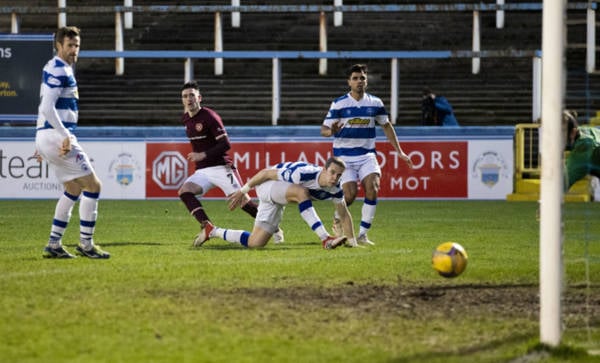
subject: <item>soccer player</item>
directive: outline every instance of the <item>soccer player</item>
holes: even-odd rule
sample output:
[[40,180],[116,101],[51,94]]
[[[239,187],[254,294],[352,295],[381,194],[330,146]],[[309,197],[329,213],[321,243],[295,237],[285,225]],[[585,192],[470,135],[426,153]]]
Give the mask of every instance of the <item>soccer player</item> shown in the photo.
[[35,141],[37,155],[54,167],[57,178],[64,186],[64,192],[59,199],[56,206],[48,243],[44,250],[43,256],[47,258],[71,258],[75,257],[62,246],[62,238],[72,213],[73,206],[79,199],[80,241],[76,249],[77,254],[94,259],[107,259],[111,255],[94,244],[93,238],[97,217],[97,208],[101,185],[88,156],[79,144],[73,132],[78,123],[78,89],[72,66],[77,62],[80,45],[80,30],[76,27],[71,26],[58,29],[54,39],[56,54],[43,68]]
[[[185,128],[186,134],[193,149],[187,156],[188,160],[195,162],[196,171],[186,179],[178,192],[179,197],[191,214],[199,223],[201,227],[200,233],[196,237],[193,246],[201,246],[208,238],[208,231],[205,227],[210,220],[198,198],[216,186],[223,191],[226,196],[233,194],[242,184],[240,176],[237,170],[233,165],[233,161],[228,152],[231,146],[227,133],[220,116],[213,110],[207,107],[201,106],[202,98],[197,82],[188,82],[181,87],[181,95],[184,111],[181,120]],[[242,209],[254,218],[257,212],[257,206],[248,195],[244,195],[246,202]],[[280,229],[274,236],[275,242],[280,243],[284,241],[283,233]]]
[[[334,100],[321,126],[321,135],[325,137],[334,136],[333,147],[333,154],[344,160],[347,166],[341,179],[346,204],[350,206],[356,198],[358,190],[358,181],[360,181],[364,192],[364,202],[362,207],[360,224],[357,241],[360,245],[374,245],[367,235],[375,215],[378,193],[380,184],[381,170],[377,160],[375,147],[376,137],[376,125],[382,126],[384,133],[398,155],[411,169],[413,165],[409,157],[400,146],[393,126],[390,121],[381,99],[366,92],[368,82],[367,75],[367,66],[363,64],[355,64],[348,69],[346,73],[350,92]],[[336,235],[340,235],[340,216],[335,214],[333,229]]]
[[245,196],[254,186],[259,199],[258,212],[252,232],[219,228],[208,223],[210,237],[216,237],[251,248],[263,247],[277,230],[282,219],[285,207],[289,203],[297,203],[301,216],[308,225],[319,237],[324,249],[333,249],[345,243],[349,239],[345,236],[334,237],[329,235],[312,204],[312,200],[332,200],[351,242],[355,242],[351,216],[346,206],[339,180],[345,168],[345,163],[341,159],[333,157],[327,160],[324,168],[315,165],[302,162],[286,162],[278,164],[274,167],[261,170],[256,174],[239,190],[230,196],[230,209],[234,209],[245,202]]
[[591,175],[600,178],[600,130],[594,127],[578,125],[577,114],[575,111],[565,110],[563,113],[563,121],[566,125],[566,148],[569,152],[566,158],[565,166],[566,178],[564,186],[566,191],[579,180],[587,175]]

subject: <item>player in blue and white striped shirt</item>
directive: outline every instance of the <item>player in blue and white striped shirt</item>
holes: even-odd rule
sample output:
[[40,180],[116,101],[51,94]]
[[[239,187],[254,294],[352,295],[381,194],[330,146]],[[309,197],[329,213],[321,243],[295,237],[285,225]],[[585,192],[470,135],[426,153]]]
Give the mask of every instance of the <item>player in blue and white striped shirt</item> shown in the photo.
[[[398,155],[412,169],[413,165],[409,157],[401,148],[393,126],[390,121],[386,110],[381,99],[366,92],[368,82],[367,75],[367,66],[363,64],[357,64],[350,67],[346,73],[350,92],[336,99],[332,102],[328,113],[321,127],[321,135],[327,137],[334,136],[333,147],[333,154],[345,161],[347,167],[341,179],[345,199],[348,206],[355,200],[358,190],[357,180],[361,182],[365,194],[357,242],[364,245],[370,245],[375,244],[367,238],[367,232],[370,228],[375,215],[381,172],[377,157],[375,145],[376,141],[376,126],[382,126],[384,133]],[[334,232],[340,234],[339,216],[334,215]]]
[[63,183],[64,191],[57,203],[48,243],[44,251],[44,258],[71,258],[75,257],[62,247],[62,237],[69,221],[74,204],[81,198],[79,205],[80,227],[80,242],[76,249],[78,254],[91,258],[107,259],[111,255],[94,245],[93,238],[97,216],[97,209],[101,183],[97,176],[87,155],[71,131],[77,126],[78,116],[78,89],[72,66],[77,62],[80,45],[80,30],[76,27],[62,27],[55,35],[56,54],[43,68],[36,132],[36,154],[52,165],[58,180]]
[[333,249],[343,244],[348,240],[346,236],[333,237],[329,235],[312,204],[312,200],[332,200],[350,239],[355,241],[351,217],[344,200],[343,192],[339,183],[340,178],[345,168],[345,164],[341,159],[333,157],[327,160],[324,168],[316,165],[303,162],[289,162],[281,163],[272,168],[263,169],[256,174],[239,190],[230,196],[230,209],[234,209],[243,203],[243,197],[250,189],[255,187],[259,202],[254,228],[252,232],[219,228],[211,225],[210,237],[219,237],[229,242],[241,244],[246,247],[263,247],[277,230],[282,219],[285,206],[289,203],[297,203],[301,216],[307,224],[321,239],[322,247],[326,249]]

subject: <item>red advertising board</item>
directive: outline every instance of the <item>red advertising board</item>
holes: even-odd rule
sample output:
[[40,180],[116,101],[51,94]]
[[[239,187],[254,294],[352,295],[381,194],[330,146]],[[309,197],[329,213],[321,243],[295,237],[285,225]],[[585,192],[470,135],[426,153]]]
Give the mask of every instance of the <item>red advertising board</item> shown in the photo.
[[[439,142],[423,141],[421,142],[402,142],[403,149],[410,155],[415,167],[412,171],[397,155],[388,142],[377,142],[378,158],[383,170],[379,198],[466,198],[468,194],[468,141],[459,141]],[[283,161],[295,161],[300,160],[322,165],[331,154],[331,141],[313,142],[309,141],[295,142],[251,142],[237,141],[232,144],[231,154],[244,182],[262,168],[272,166]],[[194,173],[194,165],[185,159],[191,148],[187,142],[170,142],[168,143],[147,143],[146,198],[176,198],[178,189],[188,175]],[[223,198],[222,191],[213,188],[205,197]]]

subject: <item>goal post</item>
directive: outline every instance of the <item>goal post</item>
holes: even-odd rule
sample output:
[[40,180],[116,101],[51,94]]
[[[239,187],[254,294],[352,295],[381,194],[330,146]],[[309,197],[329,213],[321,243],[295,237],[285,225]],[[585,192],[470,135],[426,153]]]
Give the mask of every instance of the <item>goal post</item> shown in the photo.
[[544,131],[541,148],[542,160],[540,195],[540,299],[540,343],[555,347],[561,342],[561,308],[562,284],[564,272],[562,256],[562,220],[563,182],[563,162],[562,111],[564,107],[564,65],[566,0],[544,0],[543,5],[542,40],[542,119]]

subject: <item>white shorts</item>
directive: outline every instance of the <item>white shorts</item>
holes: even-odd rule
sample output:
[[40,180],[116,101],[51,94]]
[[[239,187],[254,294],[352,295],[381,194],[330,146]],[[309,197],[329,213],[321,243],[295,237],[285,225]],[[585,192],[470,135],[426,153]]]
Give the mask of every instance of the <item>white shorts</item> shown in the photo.
[[222,190],[226,197],[228,196],[241,188],[241,179],[237,169],[232,168],[230,165],[220,165],[218,166],[209,167],[196,170],[192,175],[187,178],[185,182],[190,182],[200,186],[202,189],[202,195],[203,195],[213,188],[217,187]]
[[370,153],[359,158],[352,158],[349,160],[342,157],[342,158],[346,164],[346,168],[342,175],[340,179],[340,184],[344,185],[342,184],[349,182],[354,182],[361,181],[367,176],[374,173],[381,175],[381,170],[375,154]]
[[54,168],[55,174],[58,180],[63,183],[94,173],[94,169],[88,156],[79,144],[75,136],[71,134],[71,150],[68,154],[61,156],[59,153],[64,139],[63,136],[53,129],[43,129],[36,132],[35,142],[37,151],[45,161],[49,162]]
[[282,220],[285,207],[287,204],[286,194],[287,190],[291,184],[287,182],[270,180],[270,181],[265,182],[256,187],[256,192],[259,199],[258,211],[255,221],[255,225],[258,226],[272,234],[273,234],[277,231]]

